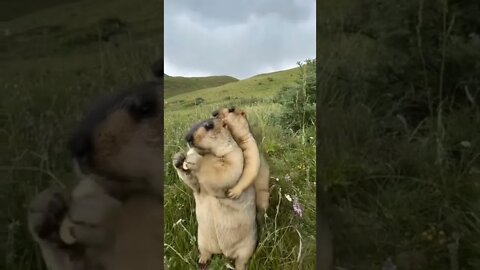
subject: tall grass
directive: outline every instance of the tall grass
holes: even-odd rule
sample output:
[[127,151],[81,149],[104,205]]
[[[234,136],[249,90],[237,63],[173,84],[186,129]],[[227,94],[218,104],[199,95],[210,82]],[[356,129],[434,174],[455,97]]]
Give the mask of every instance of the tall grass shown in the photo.
[[[454,26],[456,38],[450,31],[451,24],[462,25],[463,18],[447,10],[455,7],[448,1],[415,1],[404,1],[401,7],[387,1],[381,6],[373,5],[369,8],[358,6],[358,1],[346,1],[336,6],[334,1],[327,1],[338,13],[324,14],[321,27],[322,39],[318,41],[318,69],[319,109],[317,113],[319,134],[319,156],[326,157],[319,160],[320,181],[331,200],[331,220],[335,242],[336,265],[346,269],[381,269],[389,260],[400,269],[412,269],[407,265],[413,265],[419,269],[479,269],[480,218],[479,197],[480,112],[478,108],[478,98],[471,98],[478,89],[477,79],[467,80],[476,71],[467,64],[471,60],[479,61],[478,55],[470,52],[469,44],[456,47],[456,41],[463,32]],[[343,23],[341,16],[348,13],[355,20]],[[367,16],[361,12],[371,13],[376,19],[363,21]],[[338,14],[338,25],[328,27]],[[393,26],[403,28],[395,33],[389,28]],[[359,26],[351,33],[352,25]]]

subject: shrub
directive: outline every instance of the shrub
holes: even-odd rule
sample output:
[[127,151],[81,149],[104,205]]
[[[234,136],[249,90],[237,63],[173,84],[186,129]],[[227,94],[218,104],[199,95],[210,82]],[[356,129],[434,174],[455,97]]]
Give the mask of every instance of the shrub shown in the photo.
[[300,78],[293,87],[284,87],[280,90],[278,95],[273,99],[284,106],[284,111],[279,116],[280,122],[284,126],[294,131],[294,132],[304,128],[315,124],[316,112],[316,66],[316,60],[307,60],[303,62],[298,62],[300,69]]
[[203,98],[199,97],[195,99],[194,104],[197,106],[205,102],[205,100]]

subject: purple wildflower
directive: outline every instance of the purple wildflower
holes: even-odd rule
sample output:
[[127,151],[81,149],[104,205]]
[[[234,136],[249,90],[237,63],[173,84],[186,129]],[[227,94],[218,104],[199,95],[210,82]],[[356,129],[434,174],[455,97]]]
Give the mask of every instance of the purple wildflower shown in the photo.
[[293,203],[293,209],[295,213],[301,217],[303,216],[303,210],[304,212],[303,208],[300,203],[299,203],[297,198],[295,196]]

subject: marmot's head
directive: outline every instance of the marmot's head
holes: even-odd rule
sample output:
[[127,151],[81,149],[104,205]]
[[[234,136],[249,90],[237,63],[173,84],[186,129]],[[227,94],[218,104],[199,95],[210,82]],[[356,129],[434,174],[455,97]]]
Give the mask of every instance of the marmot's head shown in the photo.
[[195,148],[199,154],[213,153],[216,156],[222,156],[230,152],[236,144],[231,135],[227,127],[225,122],[220,119],[214,118],[209,118],[211,119],[204,120],[198,123],[194,124],[187,134],[185,138],[189,146]]
[[163,118],[162,83],[153,81],[139,84],[119,93],[106,96],[93,105],[72,135],[69,144],[69,148],[75,162],[82,173],[100,175],[115,180],[131,181],[155,179],[164,179],[160,169],[163,161]]
[[214,117],[223,120],[227,125],[230,130],[235,137],[241,138],[250,134],[250,129],[248,121],[246,117],[245,111],[234,107],[228,108],[221,108],[213,112],[212,115]]

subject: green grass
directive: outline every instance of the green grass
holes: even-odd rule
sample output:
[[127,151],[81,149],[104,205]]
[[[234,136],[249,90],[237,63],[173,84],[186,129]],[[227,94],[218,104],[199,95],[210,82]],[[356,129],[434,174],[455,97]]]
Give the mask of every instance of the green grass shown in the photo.
[[[123,0],[118,1],[108,0],[85,0],[65,3],[33,12],[0,25],[11,29],[11,36],[0,36],[0,148],[2,152],[0,156],[0,203],[2,207],[0,214],[0,269],[44,269],[41,256],[26,227],[27,204],[35,194],[49,185],[69,186],[75,182],[69,155],[66,150],[66,139],[90,102],[102,94],[112,92],[133,82],[151,78],[149,65],[163,55],[162,36],[163,21],[158,17],[163,13],[162,1],[143,1],[140,6],[137,1]],[[125,31],[114,36],[110,42],[101,42],[97,39],[86,39],[96,33],[102,19],[115,17],[126,23]],[[65,42],[76,38],[86,41],[72,44]]]
[[[202,98],[201,105],[213,105],[218,106],[222,104],[233,105],[249,105],[259,103],[267,103],[272,102],[274,97],[282,87],[286,87],[295,83],[299,78],[299,68],[295,68],[287,70],[254,76],[247,79],[229,83],[220,86],[196,90],[166,98],[165,103],[165,111],[186,110],[196,108],[191,106],[199,103],[197,99]],[[167,81],[165,87],[169,87]]]
[[197,77],[191,77],[171,76],[165,75],[164,83],[165,87],[164,92],[164,98],[168,98],[177,95],[190,92],[195,90],[208,88],[223,85],[232,82],[238,81],[237,79],[229,76],[219,76]]
[[[315,202],[316,187],[315,176],[316,167],[315,156],[315,130],[309,127],[304,135],[283,129],[276,119],[283,109],[282,105],[272,102],[272,97],[284,86],[292,85],[299,76],[299,69],[294,69],[271,74],[267,74],[213,88],[194,91],[166,99],[165,120],[165,237],[165,249],[166,263],[173,269],[194,269],[198,256],[196,240],[196,220],[194,210],[195,206],[192,193],[179,179],[171,163],[171,157],[175,152],[185,151],[184,135],[193,123],[210,117],[212,111],[222,106],[235,105],[246,110],[261,150],[266,154],[271,170],[271,196],[266,225],[261,232],[259,245],[249,265],[249,269],[315,269],[315,219],[316,215]],[[213,269],[225,269],[227,264],[233,265],[233,262],[220,256],[215,256],[211,265]],[[296,215],[293,210],[292,202],[286,196],[296,197],[305,210],[303,217]],[[205,101],[197,106],[193,103],[198,97],[204,97]],[[307,140],[302,145],[302,136],[306,136]]]

